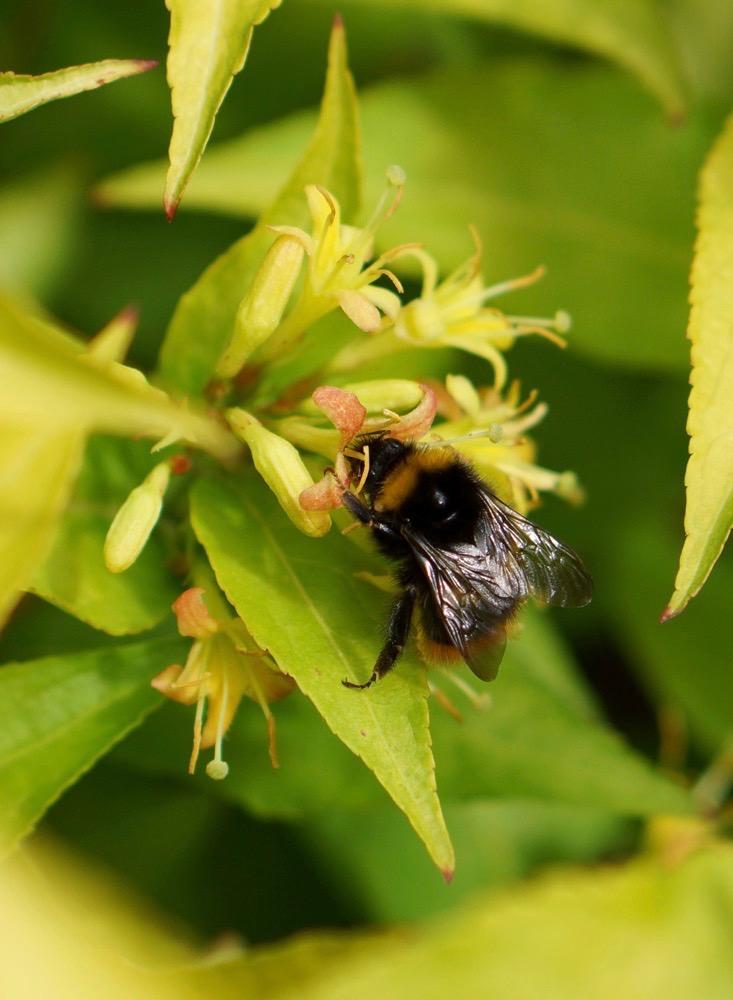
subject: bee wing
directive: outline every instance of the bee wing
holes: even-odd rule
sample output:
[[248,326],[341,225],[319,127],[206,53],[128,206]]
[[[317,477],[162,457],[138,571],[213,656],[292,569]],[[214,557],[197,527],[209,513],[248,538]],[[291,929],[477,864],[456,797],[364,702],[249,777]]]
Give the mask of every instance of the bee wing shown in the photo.
[[592,580],[576,553],[553,536],[519,514],[487,490],[482,490],[483,517],[476,531],[476,547],[487,554],[487,567],[502,575],[516,596],[520,598],[530,594],[543,603],[565,607],[581,607],[590,602],[592,595]]
[[509,594],[502,581],[498,581],[487,571],[485,554],[471,544],[448,549],[434,546],[422,536],[405,530],[404,535],[409,543],[429,585],[435,608],[451,643],[460,653],[473,672],[482,680],[492,680],[496,675],[506,646],[506,622],[516,606],[516,599]]
[[572,550],[505,504],[488,491],[482,491],[483,516],[476,528],[474,542],[446,548],[432,545],[425,537],[407,530],[402,530],[428,582],[437,611],[451,643],[459,650],[473,672],[482,679],[489,680],[495,676],[504,652],[507,622],[519,603],[530,594],[545,603],[559,606],[578,607],[589,603],[592,593],[592,582],[580,559]]

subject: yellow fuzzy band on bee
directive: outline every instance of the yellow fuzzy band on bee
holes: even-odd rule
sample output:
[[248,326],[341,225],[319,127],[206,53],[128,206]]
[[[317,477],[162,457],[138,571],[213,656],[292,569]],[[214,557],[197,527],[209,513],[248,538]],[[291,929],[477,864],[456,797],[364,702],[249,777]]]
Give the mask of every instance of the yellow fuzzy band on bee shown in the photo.
[[[430,664],[441,665],[458,664],[464,660],[462,653],[455,646],[430,639],[424,632],[422,625],[418,622],[417,635],[417,643],[418,649],[424,660]],[[472,657],[480,657],[482,652],[507,639],[507,633],[503,625],[494,632],[481,635],[467,644],[467,654]]]
[[419,475],[423,472],[437,471],[452,466],[456,461],[456,453],[451,447],[432,447],[418,450],[408,455],[398,468],[389,474],[374,502],[374,509],[379,513],[398,510],[416,487]]
[[431,664],[438,665],[459,664],[462,660],[462,656],[459,650],[455,647],[451,645],[434,641],[430,639],[419,629],[417,635],[417,645],[420,653],[424,660]]

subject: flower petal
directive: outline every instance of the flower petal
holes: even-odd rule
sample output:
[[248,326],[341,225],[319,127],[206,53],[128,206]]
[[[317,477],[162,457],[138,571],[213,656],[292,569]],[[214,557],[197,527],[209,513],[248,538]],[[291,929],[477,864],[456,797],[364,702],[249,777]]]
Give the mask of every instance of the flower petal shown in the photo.
[[507,367],[505,359],[497,348],[480,337],[467,335],[461,336],[452,335],[445,345],[460,348],[468,352],[483,358],[491,363],[495,371],[494,388],[498,390],[504,386],[507,378]]
[[479,395],[477,391],[469,379],[461,375],[449,375],[446,376],[446,388],[449,394],[467,415],[474,417],[478,415],[481,408],[481,403]]
[[210,613],[204,598],[204,589],[200,587],[192,587],[183,592],[172,605],[172,609],[177,619],[178,629],[181,635],[196,638],[204,638],[215,634],[220,628],[219,624]]
[[428,384],[422,384],[424,396],[420,403],[411,411],[400,418],[399,422],[388,429],[389,436],[401,439],[418,439],[424,436],[430,430],[437,411],[437,398],[433,389]]
[[342,446],[352,440],[360,430],[366,417],[367,411],[355,394],[333,386],[321,386],[312,393],[313,402],[328,418],[341,433],[341,442]]
[[338,292],[338,301],[341,308],[351,321],[361,330],[369,333],[377,331],[381,324],[381,317],[378,309],[362,292],[346,289]]
[[387,289],[377,286],[370,285],[361,288],[361,294],[386,315],[391,319],[395,320],[401,309],[401,300],[397,294]]
[[398,337],[411,343],[422,345],[433,345],[445,339],[446,346],[450,346],[447,336],[446,323],[440,306],[433,298],[418,298],[411,301],[401,309],[395,323],[394,331]]
[[332,473],[327,473],[320,481],[302,491],[299,498],[300,506],[307,511],[329,511],[342,506],[342,500],[345,489]]

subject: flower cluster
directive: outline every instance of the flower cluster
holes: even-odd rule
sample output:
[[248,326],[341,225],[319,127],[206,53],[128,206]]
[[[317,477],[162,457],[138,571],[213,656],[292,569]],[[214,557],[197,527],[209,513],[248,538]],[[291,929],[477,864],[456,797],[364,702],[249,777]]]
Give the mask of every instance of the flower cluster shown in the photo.
[[[305,191],[311,222],[310,231],[287,225],[272,226],[273,241],[243,297],[228,342],[217,363],[212,417],[246,448],[254,466],[293,523],[305,534],[319,538],[331,529],[331,512],[341,506],[345,489],[361,490],[368,470],[368,455],[357,450],[358,435],[378,431],[431,446],[449,444],[471,461],[497,494],[524,514],[538,503],[540,493],[548,490],[572,502],[583,496],[573,473],[558,473],[538,465],[531,432],[548,411],[532,391],[523,400],[519,384],[509,379],[505,353],[519,337],[537,333],[562,346],[571,321],[563,311],[549,318],[505,314],[493,304],[501,294],[530,285],[541,277],[543,269],[497,284],[486,284],[482,269],[482,247],[473,229],[474,253],[442,280],[436,260],[419,244],[403,244],[375,257],[373,248],[378,229],[398,205],[405,181],[404,173],[394,166],[387,171],[387,185],[367,224],[359,228],[342,223],[339,201],[325,188],[311,184]],[[217,779],[226,775],[221,742],[243,696],[258,701],[268,721],[271,757],[275,765],[274,722],[267,703],[288,693],[294,685],[256,645],[210,579],[185,591],[173,606],[181,633],[194,639],[185,665],[168,666],[152,683],[167,697],[196,707],[191,771],[201,748],[215,747],[206,773]],[[135,561],[157,521],[172,472],[186,472],[192,462],[185,453],[158,463],[122,506],[110,528],[105,551],[107,566],[121,573]],[[361,367],[402,351],[454,347],[489,362],[489,373],[478,387],[464,374],[448,375],[443,382],[388,378],[348,381]],[[277,370],[320,320],[339,309],[352,322],[350,338],[338,345],[326,362],[308,369],[307,352],[296,355],[302,362],[294,380],[269,386],[265,375]],[[407,263],[422,277],[418,295],[409,299],[392,268]],[[313,457],[329,467],[319,480],[312,478]],[[346,459],[363,458],[360,481],[349,481],[357,464]]]
[[[392,166],[387,173],[387,188],[367,225],[362,228],[342,225],[339,203],[325,188],[310,184],[305,190],[312,222],[310,233],[293,226],[272,226],[272,230],[277,236],[240,307],[231,339],[218,364],[218,374],[225,377],[234,375],[258,351],[262,362],[272,360],[292,348],[311,326],[334,309],[340,308],[360,330],[374,334],[380,327],[383,314],[393,321],[400,311],[400,298],[393,292],[373,283],[386,276],[399,292],[403,291],[400,281],[385,265],[407,251],[410,247],[396,247],[370,262],[375,234],[382,223],[391,215],[399,201],[405,181],[404,171]],[[304,254],[307,258],[307,273],[297,300],[287,315],[283,315],[299,276]]]
[[[222,756],[222,742],[243,697],[249,697],[260,705],[268,725],[270,759],[273,767],[279,767],[275,738],[275,722],[268,703],[278,700],[293,690],[294,682],[275,667],[264,652],[257,647],[241,621],[228,613],[213,584],[205,591],[200,587],[189,588],[174,602],[173,607],[181,634],[194,639],[185,666],[174,664],[164,669],[152,682],[153,687],[172,700],[188,705],[196,705],[193,746],[189,764],[189,773],[194,773],[200,750],[214,746],[214,756],[206,768],[207,775],[217,781],[226,777],[229,768]],[[211,614],[206,598],[218,605],[216,618]]]
[[[449,444],[471,461],[499,496],[524,514],[538,504],[540,491],[552,492],[572,502],[580,502],[584,494],[572,472],[557,473],[535,464],[536,446],[525,432],[541,421],[547,412],[546,404],[537,403],[534,392],[521,403],[519,383],[513,383],[502,397],[494,388],[477,390],[465,376],[448,375],[444,385],[412,385],[423,394],[421,401],[407,414],[400,416],[388,407],[382,408],[382,418],[370,417],[355,390],[361,387],[321,387],[313,395],[313,403],[334,426],[335,431],[326,431],[293,418],[280,424],[284,434],[294,434],[304,446],[325,452],[326,441],[331,451],[335,434],[340,442],[333,458],[335,463],[319,482],[305,488],[300,495],[300,507],[309,512],[323,512],[341,506],[342,493],[351,485],[344,456],[353,453],[349,446],[357,434],[383,430],[393,437],[418,441],[428,447],[433,444]],[[383,400],[391,399],[391,383],[371,382],[369,389],[373,404],[377,404],[381,387]],[[438,415],[448,418],[433,423]]]

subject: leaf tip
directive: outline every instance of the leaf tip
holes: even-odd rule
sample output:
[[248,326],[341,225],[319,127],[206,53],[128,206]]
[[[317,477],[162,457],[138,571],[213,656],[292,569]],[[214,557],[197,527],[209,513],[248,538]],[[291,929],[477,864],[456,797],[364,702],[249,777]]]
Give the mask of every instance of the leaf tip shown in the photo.
[[140,307],[134,303],[129,303],[120,310],[114,318],[112,322],[131,327],[136,328],[140,318]]
[[444,881],[447,885],[451,883],[454,877],[455,871],[454,867],[447,867],[445,868],[441,868],[440,870]]
[[99,184],[91,189],[88,193],[88,202],[95,208],[104,209],[110,207],[110,201],[106,190],[104,184]]
[[684,607],[673,607],[673,605],[669,604],[664,609],[659,618],[659,623],[663,624],[680,614]]
[[166,218],[168,222],[172,222],[174,219],[180,202],[180,198],[172,198],[168,196],[164,198],[163,205]]
[[340,12],[335,12],[332,23],[332,31],[344,31],[344,22],[343,17]]
[[136,67],[138,72],[143,73],[155,68],[159,65],[158,60],[152,59],[137,59],[133,61]]

